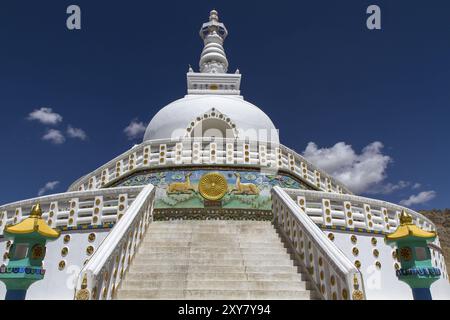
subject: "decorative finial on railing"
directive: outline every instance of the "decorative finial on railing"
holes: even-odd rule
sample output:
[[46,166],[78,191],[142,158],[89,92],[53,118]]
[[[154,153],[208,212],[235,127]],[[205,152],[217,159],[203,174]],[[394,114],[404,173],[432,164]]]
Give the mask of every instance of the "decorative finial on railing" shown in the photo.
[[353,285],[354,289],[352,293],[352,296],[353,300],[363,300],[364,298],[364,294],[362,290],[360,289],[360,285],[359,283],[357,274],[354,274],[353,277]]
[[80,290],[77,291],[75,296],[76,300],[89,300],[90,296],[90,292],[87,287],[88,287],[87,279],[87,275],[85,273],[82,280],[82,281]]

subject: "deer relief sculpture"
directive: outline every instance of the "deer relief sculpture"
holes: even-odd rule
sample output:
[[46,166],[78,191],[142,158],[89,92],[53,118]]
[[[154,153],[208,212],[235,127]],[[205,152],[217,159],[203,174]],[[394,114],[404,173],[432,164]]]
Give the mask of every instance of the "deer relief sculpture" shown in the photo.
[[185,176],[185,181],[183,182],[174,182],[170,184],[169,185],[167,191],[168,194],[174,194],[191,193],[196,191],[190,181],[190,177],[193,173],[186,173]]
[[241,183],[241,178],[239,173],[233,173],[236,177],[236,181],[235,186],[230,192],[230,193],[244,195],[259,195],[259,190],[257,186],[255,184],[251,183]]

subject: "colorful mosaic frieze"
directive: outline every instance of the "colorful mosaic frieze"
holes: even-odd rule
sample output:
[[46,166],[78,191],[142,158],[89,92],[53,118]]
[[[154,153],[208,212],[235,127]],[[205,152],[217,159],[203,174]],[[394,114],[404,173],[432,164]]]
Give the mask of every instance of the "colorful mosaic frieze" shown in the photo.
[[28,274],[35,275],[33,274],[40,275],[45,275],[45,269],[32,267],[9,267],[2,265],[0,268],[0,274],[11,274],[9,273],[16,274]]
[[58,227],[57,230],[62,231],[68,231],[81,230],[100,229],[105,229],[114,228],[112,227],[116,224],[114,223],[105,223],[101,225],[84,224],[86,225],[69,226],[69,227],[66,226],[62,227]]
[[236,209],[222,209],[218,210],[201,208],[199,209],[155,209],[154,214],[154,221],[175,220],[203,220],[207,219],[218,220],[243,220],[266,221],[270,221],[274,219],[271,211],[254,210]]
[[312,189],[306,185],[283,173],[273,174],[268,174],[258,171],[245,171],[218,169],[200,169],[196,170],[178,170],[142,173],[138,173],[117,184],[116,186],[134,186],[152,184],[157,187],[156,193],[155,208],[210,208],[266,210],[271,210],[271,197],[270,190],[275,186],[294,189]]
[[344,231],[352,233],[360,233],[373,234],[386,235],[387,233],[383,231],[376,230],[372,230],[360,228],[352,228],[337,226],[327,226],[322,224],[318,224],[319,227],[326,230],[334,231],[338,230],[339,231]]
[[432,267],[427,267],[421,268],[415,267],[417,268],[411,268],[407,269],[401,268],[398,270],[396,270],[396,275],[399,276],[409,276],[413,275],[426,276],[440,276],[442,271],[438,268]]

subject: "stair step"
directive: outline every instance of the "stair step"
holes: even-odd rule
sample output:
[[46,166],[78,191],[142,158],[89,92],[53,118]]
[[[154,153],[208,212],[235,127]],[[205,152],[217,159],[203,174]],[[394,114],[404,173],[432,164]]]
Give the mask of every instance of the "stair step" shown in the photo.
[[154,247],[161,246],[184,246],[187,244],[193,247],[241,247],[245,248],[258,247],[281,248],[285,248],[282,243],[275,241],[243,241],[245,242],[233,241],[214,240],[206,241],[186,241],[177,239],[177,240],[164,241],[163,239],[154,239],[156,240],[146,238],[143,242],[142,246],[150,245]]
[[251,259],[246,259],[244,260],[240,258],[236,259],[232,259],[200,258],[187,258],[183,259],[183,257],[175,258],[151,258],[139,256],[134,259],[133,264],[137,266],[140,265],[152,266],[153,265],[170,265],[209,266],[293,266],[293,261],[289,259],[277,260],[261,258]]
[[133,272],[135,271],[127,273],[126,277],[126,281],[131,280],[144,280],[178,281],[193,280],[191,281],[202,280],[235,280],[244,281],[248,280],[253,281],[261,280],[268,281],[303,281],[303,276],[300,274],[291,272],[287,273],[272,273],[268,272],[252,273],[237,272],[231,273],[212,273],[214,272],[206,273],[202,272],[194,273],[193,272],[187,273],[153,272]]
[[245,266],[232,266],[210,265],[169,265],[171,264],[163,265],[137,265],[133,263],[131,267],[129,272],[186,272],[192,272],[196,273],[201,272],[209,273],[236,272],[297,272],[297,268],[294,266]]
[[178,254],[189,252],[192,254],[197,253],[214,253],[219,252],[222,254],[258,254],[262,253],[267,254],[287,254],[287,250],[283,247],[279,248],[255,247],[249,248],[242,247],[236,248],[220,247],[222,248],[212,247],[201,247],[179,246],[181,247],[173,246],[141,246],[139,250],[139,254],[165,253],[169,253]]
[[295,265],[290,255],[271,222],[266,221],[192,220],[154,221],[148,229],[136,255],[117,293],[117,299],[196,299],[201,300],[226,299],[312,299],[311,284]]
[[242,232],[247,233],[245,232],[262,231],[268,231],[272,232],[275,230],[273,226],[258,226],[254,227],[248,226],[229,226],[225,225],[219,226],[203,226],[199,225],[187,227],[179,225],[180,226],[174,226],[152,225],[151,230],[155,232],[174,232],[172,231],[181,232],[190,232],[194,231],[199,232],[218,232],[227,233]]
[[209,219],[211,220],[177,220],[157,221],[153,221],[154,225],[162,225],[166,226],[179,225],[183,226],[196,225],[204,226],[209,225],[225,225],[229,226],[238,225],[248,225],[253,226],[262,225],[266,226],[267,225],[273,225],[268,221],[260,221],[238,220],[222,220],[216,219],[218,220]]
[[241,299],[239,300],[248,299],[287,299],[306,300],[311,298],[309,291],[295,290],[175,290],[167,289],[165,290],[151,289],[133,290],[121,289],[118,294],[118,299],[190,299],[194,300],[197,299],[204,300],[227,299]]
[[140,251],[136,259],[152,260],[169,259],[182,259],[184,260],[188,259],[193,260],[216,259],[221,261],[226,260],[236,260],[238,259],[248,261],[254,261],[263,259],[266,260],[291,261],[290,256],[285,253],[226,253],[219,252],[215,251],[203,252],[191,252],[187,251],[183,252],[165,252],[161,253],[149,252],[144,252]]
[[221,280],[185,280],[181,281],[165,280],[129,280],[121,288],[128,290],[136,289],[134,290],[149,289],[169,289],[192,290],[212,290],[216,289],[231,290],[302,290],[302,291],[306,290],[306,283],[301,281],[297,282],[287,281],[265,281],[261,280],[259,281]]
[[196,233],[195,231],[191,233],[159,233],[151,231],[150,230],[151,234],[146,234],[146,238],[151,239],[184,239],[182,240],[191,239],[220,239],[224,240],[235,239],[251,240],[253,239],[257,240],[270,241],[280,241],[280,238],[276,235],[270,234],[266,236],[260,232],[255,233],[255,235],[249,234],[244,234],[239,232],[233,233],[218,233],[210,232]]

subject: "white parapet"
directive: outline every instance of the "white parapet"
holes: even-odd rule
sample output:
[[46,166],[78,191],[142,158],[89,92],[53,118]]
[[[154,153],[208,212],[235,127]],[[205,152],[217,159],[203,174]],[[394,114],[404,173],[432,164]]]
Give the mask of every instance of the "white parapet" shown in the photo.
[[4,222],[0,226],[0,236],[3,235],[3,231],[6,226],[11,224],[15,224],[28,217],[33,205],[40,202],[43,212],[42,217],[49,225],[62,231],[73,230],[84,226],[93,225],[98,227],[116,222],[118,218],[118,213],[125,211],[142,189],[142,185],[133,187],[123,187],[103,189],[98,189],[69,192],[38,197],[11,203],[0,206],[0,214]]
[[338,229],[350,231],[354,230],[367,231],[376,234],[392,233],[398,227],[398,215],[404,210],[413,217],[414,223],[426,230],[435,230],[435,226],[432,221],[419,213],[408,208],[381,200],[347,194],[343,194],[295,189],[283,189],[295,202],[303,198],[302,205],[306,214],[316,223]]
[[[282,170],[311,186],[311,188],[329,192],[351,194],[351,191],[335,179],[310,163],[303,157],[294,151],[280,144],[266,142],[216,138],[178,138],[160,140],[146,141],[122,154],[99,168],[79,179],[70,186],[69,191],[84,190],[93,190],[111,185],[134,173],[144,170],[184,167],[188,164],[192,166],[219,165],[240,167],[257,168],[261,170],[274,173],[278,170]],[[217,151],[212,158],[211,151],[212,144]]]

